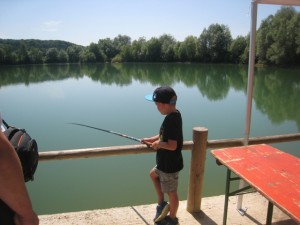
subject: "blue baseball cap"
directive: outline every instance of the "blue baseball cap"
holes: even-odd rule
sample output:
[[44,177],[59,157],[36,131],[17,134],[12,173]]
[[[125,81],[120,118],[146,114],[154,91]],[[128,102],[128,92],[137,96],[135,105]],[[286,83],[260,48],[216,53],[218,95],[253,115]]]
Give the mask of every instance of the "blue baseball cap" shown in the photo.
[[175,105],[177,100],[177,96],[175,92],[171,87],[167,86],[162,86],[164,87],[160,87],[156,88],[153,94],[146,95],[145,98],[146,100],[154,102],[158,102],[166,104],[173,104]]

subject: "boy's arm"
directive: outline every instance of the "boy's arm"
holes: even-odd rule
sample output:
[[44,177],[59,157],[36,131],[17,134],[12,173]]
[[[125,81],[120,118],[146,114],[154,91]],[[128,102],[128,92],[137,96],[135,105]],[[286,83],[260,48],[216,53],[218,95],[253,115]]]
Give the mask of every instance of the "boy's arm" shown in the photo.
[[162,149],[160,148],[173,151],[177,149],[177,142],[178,141],[169,139],[167,142],[163,142],[158,140],[152,143],[151,146],[151,147],[156,150],[158,149]]
[[16,214],[14,219],[17,225],[35,225],[39,224],[38,216],[34,213],[28,193],[26,189],[21,166],[19,159],[14,149],[3,133],[0,130],[0,197]]
[[145,138],[141,139],[141,143],[145,144],[149,146],[155,150],[160,149],[160,148],[173,151],[177,149],[177,142],[178,141],[169,139],[168,142],[163,142],[159,140],[159,135],[157,135],[149,138]]
[[152,143],[158,140],[159,140],[159,135],[155,135],[155,136],[147,138],[145,138],[141,139],[141,143],[145,144],[151,147]]

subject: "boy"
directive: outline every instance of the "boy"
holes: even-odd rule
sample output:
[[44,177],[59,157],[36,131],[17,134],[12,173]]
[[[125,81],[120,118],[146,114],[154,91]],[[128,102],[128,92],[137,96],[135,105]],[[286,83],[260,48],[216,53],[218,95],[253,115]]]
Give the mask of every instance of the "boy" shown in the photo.
[[[156,191],[158,200],[157,211],[153,222],[168,225],[178,225],[178,220],[176,216],[179,204],[179,201],[177,192],[179,171],[183,169],[183,160],[181,152],[183,143],[182,120],[180,112],[176,108],[177,97],[175,91],[170,87],[159,87],[154,91],[153,95],[148,95],[144,97],[150,101],[154,101],[159,112],[165,116],[164,120],[159,130],[159,134],[149,138],[143,138],[141,142],[150,146],[156,151],[156,165],[150,172],[150,176]],[[169,205],[164,199],[164,193],[167,193],[169,200]],[[169,216],[166,215],[170,212]]]

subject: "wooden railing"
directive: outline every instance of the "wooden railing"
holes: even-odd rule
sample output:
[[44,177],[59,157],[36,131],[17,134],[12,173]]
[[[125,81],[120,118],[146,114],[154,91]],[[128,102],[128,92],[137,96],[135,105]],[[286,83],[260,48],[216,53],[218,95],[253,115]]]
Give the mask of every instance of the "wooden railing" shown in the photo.
[[[207,149],[214,148],[235,147],[244,145],[244,138],[233,139],[213,140],[208,140],[208,129],[201,127],[197,127],[193,129],[193,141],[185,141],[183,145],[183,150],[191,150],[190,174],[189,181],[189,186],[187,200],[187,210],[190,212],[199,212],[201,208],[202,191],[204,176],[205,162]],[[129,145],[125,146],[117,146],[97,148],[93,148],[70,150],[39,152],[39,160],[42,161],[56,160],[75,159],[81,158],[102,157],[121,155],[123,155],[154,153],[155,151],[143,145]],[[281,135],[249,138],[248,145],[257,144],[267,144],[287,142],[296,141],[300,141],[300,132],[295,134]]]

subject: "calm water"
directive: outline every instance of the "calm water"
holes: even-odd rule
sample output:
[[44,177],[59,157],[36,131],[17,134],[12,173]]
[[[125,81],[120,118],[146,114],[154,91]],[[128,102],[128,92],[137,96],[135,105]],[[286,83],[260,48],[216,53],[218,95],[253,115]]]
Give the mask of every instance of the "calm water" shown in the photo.
[[[62,150],[84,148],[136,144],[136,142],[106,133],[68,124],[68,122],[82,123],[123,133],[140,138],[156,134],[163,119],[153,103],[144,100],[144,95],[152,93],[157,86],[170,85],[175,89],[179,98],[177,105],[183,116],[184,140],[191,140],[193,127],[202,126],[209,129],[209,139],[244,138],[246,106],[247,66],[187,64],[132,64],[118,65],[102,64],[100,65],[69,65],[0,67],[0,111],[8,123],[26,129],[38,142],[40,151]],[[140,155],[71,160],[40,162],[34,181],[27,184],[34,207],[38,214],[43,214],[153,203],[157,200],[148,174],[155,161],[154,153]],[[255,80],[251,129],[251,136],[263,136],[300,132],[300,69],[274,68],[257,68],[255,74]],[[206,164],[204,196],[224,194],[225,168],[217,166],[208,152]],[[190,157],[190,151],[184,151],[185,168],[181,173],[179,191],[181,200],[185,200],[187,195]],[[274,146],[300,157],[300,142],[274,145]]]

